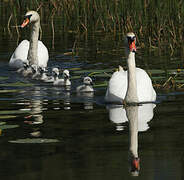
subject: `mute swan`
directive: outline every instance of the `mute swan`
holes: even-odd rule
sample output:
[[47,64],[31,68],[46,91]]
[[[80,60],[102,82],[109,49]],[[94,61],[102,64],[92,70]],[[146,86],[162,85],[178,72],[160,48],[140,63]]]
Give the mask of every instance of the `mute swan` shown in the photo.
[[126,109],[126,114],[129,121],[129,139],[130,143],[129,147],[130,161],[131,169],[130,169],[132,176],[138,176],[139,174],[140,166],[138,152],[138,108],[140,107],[136,106],[127,106]]
[[[149,125],[148,124],[152,119],[154,115],[154,109],[156,106],[155,104],[151,103],[146,103],[144,104],[140,104],[142,105],[138,106],[138,131],[140,132],[144,132],[148,130],[149,129]],[[116,130],[118,131],[125,130],[121,128],[121,127],[125,124],[123,123],[128,122],[127,114],[126,113],[126,109],[124,109],[123,105],[122,105],[111,104],[106,107],[108,109],[109,113],[109,120],[113,122],[116,126]]]
[[139,171],[139,166],[138,147],[138,133],[144,132],[148,130],[149,129],[149,125],[148,124],[152,119],[154,115],[154,109],[156,105],[152,103],[146,103],[139,106],[126,106],[125,109],[123,105],[111,104],[106,106],[109,112],[109,120],[115,123],[117,132],[118,131],[123,131],[126,126],[125,122],[129,122],[129,149],[131,174],[134,176],[138,175]]
[[84,77],[83,82],[83,84],[77,87],[76,90],[78,92],[94,92],[94,90],[92,86],[93,84],[92,79],[89,77]]
[[70,86],[71,84],[70,78],[69,80],[70,75],[68,70],[64,70],[63,73],[63,78],[59,79],[58,75],[59,77],[59,69],[57,68],[55,68],[53,69],[54,77],[55,78],[53,84],[55,86]]
[[47,67],[47,63],[49,58],[48,53],[48,51],[46,47],[42,42],[38,40],[39,35],[40,21],[40,17],[38,13],[34,11],[28,11],[25,16],[24,19],[24,20],[21,26],[23,29],[26,25],[30,24],[32,25],[31,29],[30,42],[27,40],[23,40],[18,46],[15,50],[11,57],[9,62],[9,66],[16,69],[23,67],[23,63],[28,61],[29,65],[35,64],[38,66]]
[[156,100],[156,94],[154,89],[152,85],[152,81],[148,75],[144,70],[140,68],[136,68],[135,61],[135,54],[136,48],[135,44],[136,40],[135,34],[131,32],[127,34],[125,41],[126,45],[127,61],[128,70],[124,72],[123,68],[119,68],[119,71],[113,73],[112,77],[110,79],[106,93],[105,98],[106,102],[122,102],[123,100],[127,103],[138,102],[152,102]]

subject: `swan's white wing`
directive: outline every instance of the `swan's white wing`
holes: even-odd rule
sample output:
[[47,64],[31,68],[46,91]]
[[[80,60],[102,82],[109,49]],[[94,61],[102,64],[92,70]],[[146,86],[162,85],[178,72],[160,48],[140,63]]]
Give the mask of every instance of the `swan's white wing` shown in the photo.
[[81,92],[93,92],[94,91],[93,87],[84,85],[81,85],[77,87],[76,90],[76,91],[80,93]]
[[108,102],[122,102],[122,101],[125,97],[127,89],[127,72],[122,70],[123,71],[120,71],[114,72],[112,76],[109,81],[105,97],[105,100]]
[[58,79],[54,81],[53,84],[55,86],[64,86],[64,79]]
[[[9,63],[10,67],[18,69],[19,68],[23,66],[23,62],[26,62],[27,60],[28,53],[29,47],[29,41],[27,40],[23,40],[18,46],[15,50],[13,54],[10,59]],[[43,67],[47,67],[48,60],[49,58],[48,51],[45,45],[40,41],[38,41],[38,53],[37,51],[38,59],[38,65]]]
[[[138,131],[141,132],[148,130],[149,128],[148,122],[153,118],[154,112],[153,114],[153,109],[154,109],[156,105],[151,103],[147,104],[144,104],[140,106],[138,106]],[[109,111],[109,119],[114,123],[118,125],[119,124],[124,123],[129,120],[128,119],[126,114],[126,110],[122,107],[124,106],[112,105],[110,105],[106,107]]]
[[141,132],[148,130],[149,128],[148,122],[152,119],[154,114],[153,109],[154,109],[156,105],[151,103],[147,104],[144,104],[138,107],[138,131]]
[[[118,71],[114,73],[113,74],[109,81],[108,87],[106,92],[105,99],[108,102],[122,102],[122,101],[125,97],[127,90],[127,71],[125,71],[121,70],[123,71]],[[139,101],[140,102],[156,101],[156,94],[154,89],[152,85],[152,82],[150,78],[146,72],[142,69],[138,68],[136,68],[136,72],[137,88],[137,93]]]
[[18,46],[15,50],[10,59],[9,63],[10,67],[18,69],[19,68],[23,67],[23,62],[26,62],[27,60],[28,51],[29,47],[29,41],[27,40],[23,40]]
[[107,106],[107,108],[109,111],[109,118],[113,123],[117,124],[124,123],[128,121],[128,119],[126,115],[126,112],[123,106],[111,104],[112,105]]
[[38,65],[42,67],[47,67],[47,65],[49,57],[48,50],[46,46],[41,42],[43,41],[38,41],[38,53],[37,51],[38,57]]
[[140,102],[144,102],[155,101],[156,99],[156,94],[154,89],[152,85],[152,82],[150,78],[146,72],[142,69],[138,68],[136,68],[136,72],[137,88],[137,93],[139,101]]
[[76,90],[77,92],[81,92],[85,87],[84,85],[81,85],[77,87]]

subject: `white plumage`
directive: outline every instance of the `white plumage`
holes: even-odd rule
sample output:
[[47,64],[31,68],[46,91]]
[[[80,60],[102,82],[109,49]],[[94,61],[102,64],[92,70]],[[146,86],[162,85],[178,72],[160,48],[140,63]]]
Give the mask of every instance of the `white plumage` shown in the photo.
[[[150,103],[146,103],[148,104],[143,104],[140,106],[138,106],[138,115],[137,113],[138,119],[138,131],[143,132],[143,131],[147,131],[149,128],[148,122],[152,119],[154,115],[154,111],[153,111],[156,106],[157,105]],[[126,111],[123,107],[121,104],[121,106],[119,105],[112,104],[108,106],[107,107],[107,108],[109,112],[109,118],[112,122],[116,124],[117,128],[118,131],[120,129],[118,129],[122,124],[123,123],[128,122],[128,120],[127,116]]]
[[53,85],[56,86],[70,86],[71,84],[71,82],[69,78],[70,78],[70,75],[68,70],[67,69],[63,71],[62,77],[63,76],[60,80],[59,75],[59,69],[58,68],[54,68],[53,71],[55,78],[54,76],[54,80]]
[[[125,71],[122,69],[119,71],[114,72],[111,78],[110,78],[108,86],[105,97],[105,100],[109,102],[122,102],[125,98],[127,90],[127,84],[128,86],[127,79],[128,79],[127,75],[127,71]],[[136,74],[137,90],[137,94],[139,102],[151,102],[155,101],[156,97],[156,95],[155,91],[152,86],[152,82],[150,78],[146,72],[142,69],[140,68],[136,68]]]
[[26,13],[24,22],[23,23],[22,27],[26,26],[27,24],[32,23],[32,25],[30,41],[26,40],[23,40],[18,46],[15,50],[10,59],[9,64],[10,67],[13,68],[17,69],[23,67],[23,63],[28,61],[28,62],[30,65],[35,64],[38,66],[47,67],[48,60],[49,58],[48,51],[46,47],[42,42],[38,40],[40,24],[40,18],[38,13],[34,11],[30,11]]
[[83,84],[78,86],[76,89],[76,90],[78,93],[81,92],[94,92],[93,85],[92,87],[93,84],[92,79],[89,77],[84,77],[83,82]]
[[152,81],[148,75],[144,70],[140,68],[136,68],[135,61],[135,54],[136,48],[135,43],[136,39],[134,33],[128,33],[126,38],[126,42],[127,64],[128,69],[129,70],[125,71],[120,66],[119,71],[113,73],[113,74],[109,81],[105,97],[106,102],[121,102],[124,100],[129,103],[134,102],[152,102],[156,100],[156,93],[152,85]]

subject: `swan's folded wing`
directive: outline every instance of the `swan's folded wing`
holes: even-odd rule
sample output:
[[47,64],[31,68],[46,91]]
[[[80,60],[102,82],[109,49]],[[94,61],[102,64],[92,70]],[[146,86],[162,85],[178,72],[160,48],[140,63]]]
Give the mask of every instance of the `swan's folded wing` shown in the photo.
[[15,50],[10,59],[9,63],[10,67],[18,69],[19,68],[23,67],[23,62],[26,62],[27,60],[28,51],[29,47],[29,41],[27,40],[23,40],[18,46]]
[[47,65],[49,57],[48,50],[46,46],[41,42],[43,41],[38,41],[38,53],[37,51],[38,55],[38,65],[42,67],[47,67]]
[[156,94],[152,84],[151,78],[149,76],[144,70],[140,68],[136,68],[136,72],[137,86],[138,98],[140,102],[150,102],[148,101],[152,102],[156,100]]
[[122,102],[122,101],[125,97],[127,89],[127,72],[125,71],[117,71],[116,73],[115,71],[109,81],[106,93],[105,100],[108,102]]

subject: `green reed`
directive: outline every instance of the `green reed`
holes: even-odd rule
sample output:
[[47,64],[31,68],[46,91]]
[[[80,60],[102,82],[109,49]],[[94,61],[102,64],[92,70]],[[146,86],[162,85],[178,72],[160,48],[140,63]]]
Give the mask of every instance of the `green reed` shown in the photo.
[[[169,49],[172,54],[177,49],[181,49],[183,53],[184,9],[184,3],[180,0],[165,0],[161,1],[155,0],[133,0],[129,1],[125,0],[52,0],[34,0],[30,1],[22,0],[2,0],[0,3],[0,17],[4,29],[8,28],[7,23],[11,16],[11,24],[17,24],[21,22],[23,14],[29,9],[38,10],[41,16],[42,25],[47,26],[52,33],[60,33],[69,31],[75,33],[78,35],[99,32],[112,32],[116,37],[120,36],[120,38],[129,31],[133,31],[136,32],[138,44],[142,47],[146,47],[160,50],[165,49]],[[17,33],[13,29],[9,27],[12,33]]]

